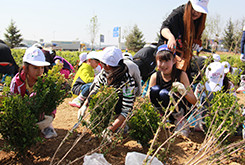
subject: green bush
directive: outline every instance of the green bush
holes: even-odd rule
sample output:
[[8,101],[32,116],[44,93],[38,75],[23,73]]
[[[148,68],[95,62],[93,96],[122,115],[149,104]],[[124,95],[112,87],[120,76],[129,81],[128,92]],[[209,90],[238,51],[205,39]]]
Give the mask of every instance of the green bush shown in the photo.
[[99,92],[91,97],[89,105],[90,118],[91,128],[95,128],[91,131],[95,134],[100,136],[100,135],[104,129],[108,127],[111,122],[113,121],[115,114],[114,109],[118,99],[118,96],[115,88],[105,86],[100,88]]
[[64,76],[60,74],[59,70],[61,69],[61,66],[57,65],[55,65],[52,69],[48,71],[48,74],[38,78],[37,82],[36,83],[33,88],[34,90],[34,94],[30,99],[30,103],[29,105],[32,111],[38,119],[43,112],[48,115],[50,115],[52,111],[54,111],[58,105],[62,103],[66,97],[67,98],[69,96],[68,93],[70,89],[70,85],[67,82]]
[[[214,136],[219,137],[223,131],[226,131],[225,135],[229,133],[232,135],[236,132],[238,125],[241,124],[244,119],[242,116],[240,106],[238,103],[238,98],[236,97],[232,94],[220,92],[215,92],[213,98],[210,103],[211,103],[211,107],[208,108],[208,113],[209,115],[205,118],[205,122],[208,129],[211,126],[213,132],[216,131],[218,132]],[[222,127],[219,130],[218,128],[221,124],[224,120],[225,121]],[[215,121],[212,123],[213,119]],[[217,115],[214,114],[218,113],[217,114]]]
[[142,102],[139,102],[139,108],[136,107],[133,111],[134,115],[133,116],[128,122],[129,128],[130,128],[129,133],[130,137],[131,137],[139,142],[144,146],[147,146],[149,141],[154,137],[154,133],[155,133],[158,127],[161,120],[160,121],[160,116],[159,114],[154,108],[150,102],[149,99],[145,98],[146,99]]
[[67,93],[70,88],[65,79],[59,72],[60,68],[57,64],[54,68],[47,73],[49,74],[38,78],[38,80],[34,86],[34,94],[30,97],[26,95],[22,98],[21,95],[10,95],[9,97],[7,92],[0,102],[0,131],[5,141],[10,147],[10,148],[19,153],[19,155],[25,155],[30,146],[34,144],[41,139],[39,135],[38,126],[37,128],[36,124],[43,115],[43,113],[49,115],[58,105],[62,103],[65,98],[67,97]]
[[29,101],[29,97],[27,96],[26,95],[23,99],[20,95],[14,95],[7,97],[7,96],[2,98],[0,109],[1,113],[0,114],[0,132],[2,136],[5,141],[10,147],[13,150],[17,152],[21,155],[25,155],[26,152],[29,147],[39,141],[40,139],[38,131],[38,127],[34,124],[38,121],[35,116],[31,111],[29,107],[26,103]]

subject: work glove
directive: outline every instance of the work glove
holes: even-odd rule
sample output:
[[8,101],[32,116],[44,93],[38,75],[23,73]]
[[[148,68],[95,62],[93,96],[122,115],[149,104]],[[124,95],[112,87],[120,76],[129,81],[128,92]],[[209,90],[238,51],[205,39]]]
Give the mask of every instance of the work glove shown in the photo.
[[240,57],[240,60],[243,62],[245,62],[245,55],[242,53]]
[[52,124],[53,118],[52,116],[45,115],[44,118],[45,119],[35,124],[39,125],[38,126],[40,130],[43,130],[49,126],[50,126],[51,122]]
[[182,83],[178,82],[173,82],[172,87],[176,88],[178,92],[182,95],[186,94],[186,90],[187,91],[185,87]]
[[85,106],[84,104],[78,111],[78,120],[83,117],[87,108],[86,104]]
[[101,136],[103,137],[103,141],[105,141],[112,142],[111,138],[113,134],[113,133],[110,129],[106,128],[107,129],[104,129]]

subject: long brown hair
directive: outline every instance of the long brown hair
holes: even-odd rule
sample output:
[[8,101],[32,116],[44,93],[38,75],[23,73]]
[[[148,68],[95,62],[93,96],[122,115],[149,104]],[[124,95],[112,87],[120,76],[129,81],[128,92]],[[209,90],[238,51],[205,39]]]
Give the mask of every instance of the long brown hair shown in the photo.
[[184,24],[183,44],[184,46],[183,53],[182,57],[188,61],[190,61],[191,58],[193,54],[192,53],[192,47],[193,43],[197,43],[197,44],[201,45],[201,37],[203,32],[205,28],[206,14],[204,14],[202,13],[201,17],[194,21],[192,18],[192,10],[194,10],[192,6],[190,0],[186,5],[184,14],[183,18]]
[[123,79],[124,77],[125,79],[125,74],[128,70],[127,66],[123,63],[123,61],[122,59],[119,63],[119,66],[115,67],[111,67],[113,68],[113,70],[107,77],[107,79],[108,85],[112,85],[116,87],[118,87],[122,84],[120,84]]

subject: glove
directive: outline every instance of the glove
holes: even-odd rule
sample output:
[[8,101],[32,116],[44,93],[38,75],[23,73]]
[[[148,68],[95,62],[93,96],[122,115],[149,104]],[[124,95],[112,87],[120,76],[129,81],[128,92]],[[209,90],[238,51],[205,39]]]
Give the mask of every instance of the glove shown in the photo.
[[106,128],[105,131],[104,129],[101,136],[103,137],[103,141],[105,141],[112,142],[111,137],[113,133],[110,129]]
[[187,91],[185,87],[182,83],[178,82],[173,82],[172,86],[175,88],[177,88],[177,91],[182,95],[184,95],[186,91]]
[[78,120],[83,117],[87,108],[86,104],[85,106],[84,104],[78,111]]
[[244,62],[245,62],[245,55],[242,53],[240,57],[240,60]]
[[38,126],[40,130],[42,130],[46,128],[52,123],[53,119],[53,117],[51,116],[45,115],[44,118],[45,119],[35,124],[39,125]]

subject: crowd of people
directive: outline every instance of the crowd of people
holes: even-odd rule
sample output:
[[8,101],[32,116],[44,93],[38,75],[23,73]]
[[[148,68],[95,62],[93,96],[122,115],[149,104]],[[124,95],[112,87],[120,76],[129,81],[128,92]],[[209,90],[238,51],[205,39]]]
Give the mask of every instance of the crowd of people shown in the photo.
[[[174,111],[169,117],[169,122],[176,125],[176,131],[180,130],[184,136],[188,136],[190,131],[188,127],[181,129],[188,120],[185,116],[191,108],[197,104],[199,97],[201,104],[208,97],[212,100],[212,93],[221,90],[237,95],[233,84],[226,75],[233,70],[229,63],[225,61],[221,62],[219,54],[213,54],[213,60],[206,68],[205,74],[207,81],[204,85],[193,81],[193,74],[198,73],[197,68],[193,69],[191,65],[195,56],[193,52],[200,52],[202,45],[201,37],[204,30],[207,13],[208,0],[189,0],[187,3],[173,10],[171,14],[163,22],[160,31],[160,37],[158,42],[147,44],[133,56],[128,52],[122,53],[121,50],[115,47],[107,47],[101,51],[92,51],[88,53],[81,53],[79,57],[80,60],[79,67],[74,76],[71,90],[74,98],[68,105],[78,108],[78,120],[81,120],[86,112],[92,95],[98,91],[101,86],[110,86],[114,88],[121,88],[118,92],[119,98],[114,110],[116,115],[114,122],[105,129],[114,132],[122,125],[133,108],[136,97],[140,96],[149,98],[152,104],[162,117],[165,113],[164,110],[170,105],[170,97],[177,98],[183,97],[183,102],[176,106]],[[23,59],[23,67],[18,72],[18,67],[14,61],[10,50],[4,43],[0,43],[0,73],[13,77],[10,88],[11,94],[32,95],[33,87],[36,82],[38,77],[49,70],[54,65],[62,65],[61,74],[65,74],[65,78],[69,79],[71,74],[75,72],[74,67],[64,58],[56,55],[55,51],[46,51],[41,45],[36,44],[26,50]],[[37,123],[45,138],[50,138],[58,136],[51,123],[55,117],[56,109],[49,115],[45,114],[40,122]],[[244,60],[244,51],[245,35],[241,43],[241,60]],[[244,91],[245,82],[242,78],[241,83],[240,91]],[[173,87],[178,91],[173,94],[172,91]],[[209,92],[203,92],[203,87]],[[142,86],[146,86],[143,91]]]

